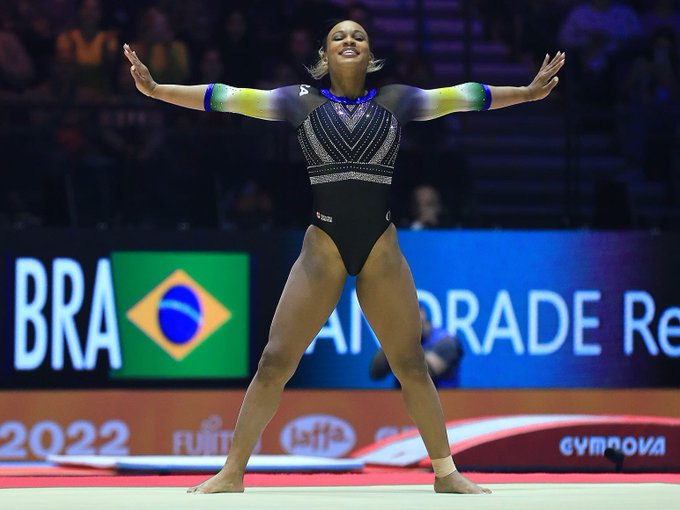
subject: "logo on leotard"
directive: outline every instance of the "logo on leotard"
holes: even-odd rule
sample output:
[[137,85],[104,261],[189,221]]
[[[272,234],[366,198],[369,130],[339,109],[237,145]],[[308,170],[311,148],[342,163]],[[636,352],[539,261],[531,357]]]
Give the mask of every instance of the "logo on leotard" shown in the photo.
[[317,211],[316,214],[317,219],[318,219],[321,221],[332,223],[333,222],[333,218],[331,216],[325,215]]
[[391,211],[388,211],[385,216],[387,221],[390,221],[391,219]]
[[300,85],[299,97],[304,95],[309,94],[309,90],[308,90],[310,86],[308,85]]

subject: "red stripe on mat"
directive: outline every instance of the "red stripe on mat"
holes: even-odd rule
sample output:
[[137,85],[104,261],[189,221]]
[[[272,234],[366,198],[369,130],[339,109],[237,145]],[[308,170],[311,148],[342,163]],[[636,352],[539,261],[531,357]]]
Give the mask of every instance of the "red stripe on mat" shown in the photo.
[[54,477],[69,476],[110,476],[118,473],[114,470],[90,468],[72,467],[40,466],[23,467],[19,466],[0,466],[0,477],[13,476],[27,476],[31,477],[46,476]]
[[[432,473],[410,471],[404,472],[341,474],[246,474],[245,483],[247,487],[350,486],[432,484]],[[73,487],[188,487],[200,483],[209,476],[203,475],[159,475],[117,476],[102,476],[59,477],[37,476],[7,476],[0,478],[0,488]],[[680,474],[554,474],[546,473],[516,474],[472,473],[467,475],[477,483],[486,484],[519,483],[665,483],[680,484]]]

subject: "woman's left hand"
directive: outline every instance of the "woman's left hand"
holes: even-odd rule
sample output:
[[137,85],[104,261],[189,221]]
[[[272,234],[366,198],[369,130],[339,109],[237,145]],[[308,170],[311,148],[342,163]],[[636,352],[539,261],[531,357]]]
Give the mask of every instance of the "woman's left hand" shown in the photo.
[[548,96],[558,83],[559,79],[556,75],[565,63],[566,55],[564,52],[558,52],[551,60],[548,54],[547,54],[539,71],[533,81],[528,87],[531,100],[541,100]]

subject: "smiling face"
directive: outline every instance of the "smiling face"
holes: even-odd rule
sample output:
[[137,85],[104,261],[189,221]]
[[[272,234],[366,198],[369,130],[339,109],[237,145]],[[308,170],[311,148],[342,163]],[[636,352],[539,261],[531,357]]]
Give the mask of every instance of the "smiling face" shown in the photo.
[[335,25],[330,31],[327,36],[325,53],[328,63],[329,72],[332,74],[350,66],[358,72],[365,73],[372,58],[367,34],[363,27],[357,23],[352,21],[346,20]]

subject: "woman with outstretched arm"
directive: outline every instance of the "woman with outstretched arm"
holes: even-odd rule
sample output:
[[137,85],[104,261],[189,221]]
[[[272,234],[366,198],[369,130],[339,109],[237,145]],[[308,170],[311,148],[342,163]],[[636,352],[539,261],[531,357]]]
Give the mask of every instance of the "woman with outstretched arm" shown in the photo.
[[545,98],[558,83],[557,73],[565,63],[564,52],[546,58],[534,81],[527,87],[497,87],[474,83],[430,90],[403,85],[389,85],[378,90],[365,88],[366,74],[379,70],[383,63],[373,57],[367,32],[354,21],[344,20],[331,27],[319,52],[319,61],[309,70],[315,79],[330,74],[331,89],[318,89],[308,85],[294,85],[266,91],[213,84],[190,86],[157,84],[130,46],[123,46],[138,90],[149,97],[191,109],[235,113],[266,120],[290,122],[296,130],[307,164],[314,200],[314,211],[298,259],[294,263],[274,315],[268,339],[254,377],[247,390],[238,416],[232,445],[224,466],[216,475],[188,491],[197,493],[242,492],[245,467],[260,435],[276,411],[285,385],[294,373],[305,350],[331,314],[338,301],[348,275],[356,276],[356,289],[361,308],[376,335],[401,386],[406,408],[419,429],[434,469],[434,490],[443,493],[490,493],[465,477],[456,469],[449,446],[441,404],[428,372],[420,342],[421,328],[416,288],[409,267],[399,248],[396,229],[390,220],[390,188],[403,125],[410,121],[425,121],[455,112],[495,109]]

